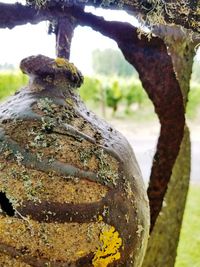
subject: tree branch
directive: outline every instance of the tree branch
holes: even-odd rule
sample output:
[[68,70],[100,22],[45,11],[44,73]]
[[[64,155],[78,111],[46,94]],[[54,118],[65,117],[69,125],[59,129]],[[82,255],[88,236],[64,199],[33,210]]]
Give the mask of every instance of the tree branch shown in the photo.
[[[120,5],[120,1],[118,0],[112,3],[105,5],[106,1],[99,0],[95,1],[91,0],[86,3],[80,1],[80,3],[77,1],[78,6],[82,8],[86,5],[99,6],[106,8],[115,9],[123,9],[129,11],[133,14],[137,16],[141,16],[148,26],[152,26],[164,23],[165,24],[174,24],[182,26],[195,32],[200,33],[200,19],[199,12],[198,0],[192,0],[188,1],[182,0],[170,1],[172,0],[164,1],[159,1],[155,4],[151,4],[147,1],[137,1],[139,0],[126,1],[123,5]],[[14,26],[21,25],[25,24],[29,22],[35,24],[41,21],[65,16],[69,14],[74,11],[75,4],[71,5],[62,3],[62,5],[57,3],[58,2],[53,0],[48,3],[47,8],[35,9],[37,8],[33,6],[24,6],[20,4],[10,4],[0,3],[0,28],[13,28]]]
[[38,11],[36,9],[16,3],[17,4],[10,4],[0,3],[0,28],[7,28],[11,29],[16,26],[21,25],[23,25],[29,22],[33,24],[36,24],[41,21],[46,20],[48,12],[46,10],[42,10]]
[[27,23],[36,24],[42,21],[48,20],[50,21],[55,20],[61,18],[68,18],[70,15],[71,17],[70,12],[74,13],[74,12],[76,8],[75,7],[69,8],[64,8],[60,7],[54,8],[45,8],[37,9],[34,7],[30,6],[26,6],[18,3],[14,4],[10,4],[0,3],[0,28],[7,28],[11,29],[15,27],[16,26],[27,24]]
[[94,2],[93,0],[90,0],[86,3],[92,6],[121,10],[122,9],[131,13],[135,16],[140,16],[146,24],[151,26],[160,24],[177,25],[182,26],[187,29],[189,29],[195,32],[200,33],[200,11],[199,0],[167,0],[163,1],[131,0],[132,1],[126,0],[122,1],[118,0],[109,3],[103,0],[98,0]]

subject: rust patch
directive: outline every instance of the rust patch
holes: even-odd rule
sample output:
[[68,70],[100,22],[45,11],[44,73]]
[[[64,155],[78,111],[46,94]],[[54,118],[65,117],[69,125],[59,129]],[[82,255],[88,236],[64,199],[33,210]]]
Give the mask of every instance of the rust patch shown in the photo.
[[140,41],[137,36],[135,29],[130,26],[126,36],[131,36],[129,41],[128,37],[124,40],[119,40],[118,44],[122,51],[128,62],[132,64],[137,70],[143,86],[154,105],[155,109],[160,121],[161,127],[160,136],[158,140],[156,152],[154,156],[153,161],[148,190],[148,195],[150,203],[151,217],[151,232],[157,217],[162,207],[163,200],[168,186],[174,164],[179,152],[180,146],[183,136],[185,121],[185,115],[183,99],[180,86],[175,74],[171,57],[168,54],[166,46],[161,39],[154,37],[149,41],[143,36]]
[[171,57],[168,53],[164,41],[157,37],[153,37],[149,39],[144,35],[138,37],[137,28],[127,23],[106,21],[102,18],[89,13],[85,14],[80,10],[76,10],[75,15],[79,20],[80,24],[85,26],[87,25],[100,32],[104,35],[115,40],[117,43],[127,61],[137,69],[144,88],[153,103],[161,124],[161,128],[160,135],[157,146],[157,150],[153,160],[153,163],[148,190],[148,195],[150,203],[151,217],[151,232],[157,217],[162,207],[162,203],[164,198],[171,175],[173,166],[179,152],[180,146],[183,136],[185,122],[183,98],[180,86],[176,78]]

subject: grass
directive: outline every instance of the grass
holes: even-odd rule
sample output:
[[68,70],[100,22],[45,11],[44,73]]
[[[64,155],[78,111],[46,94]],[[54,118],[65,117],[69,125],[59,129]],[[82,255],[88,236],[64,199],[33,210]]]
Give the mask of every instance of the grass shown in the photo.
[[[121,96],[120,100],[118,104],[118,110],[115,115],[115,117],[124,118],[122,119],[131,117],[132,120],[141,121],[145,121],[154,119],[155,115],[153,105],[145,92],[142,88],[140,81],[136,79],[119,79],[117,86],[114,86],[116,81],[112,79],[97,79],[97,77],[85,77],[85,81],[79,91],[81,96],[86,103],[89,108],[93,110],[99,114],[98,107],[102,107],[102,98],[104,94],[104,102],[105,106],[108,99],[112,104],[118,92],[119,93],[117,89],[119,89]],[[14,94],[14,92],[28,83],[28,77],[22,74],[18,69],[14,71],[0,71],[0,101],[5,99],[8,96]],[[187,116],[190,120],[194,119],[198,116],[198,112],[200,105],[200,86],[197,82],[191,81],[191,89],[189,95],[189,99],[187,107]],[[109,118],[110,109],[107,104],[106,109]],[[106,97],[106,92],[111,90],[109,96]],[[102,88],[104,93],[102,96]]]
[[200,267],[200,185],[198,186],[191,185],[188,196],[186,207],[180,239],[178,250],[178,255],[176,261],[175,267]]
[[0,72],[0,100],[3,100],[10,95],[14,94],[16,91],[26,84],[27,84],[28,78],[20,72],[18,71],[14,71],[16,72]]

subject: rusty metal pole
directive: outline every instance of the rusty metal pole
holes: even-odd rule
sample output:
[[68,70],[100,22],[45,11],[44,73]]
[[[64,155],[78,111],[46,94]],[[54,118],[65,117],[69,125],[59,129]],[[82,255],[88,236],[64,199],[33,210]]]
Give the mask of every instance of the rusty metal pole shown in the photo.
[[70,53],[71,43],[75,27],[77,26],[76,21],[73,17],[66,17],[64,18],[60,18],[57,23],[57,26],[55,34],[56,34],[56,53],[57,57],[59,57],[69,59],[70,55]]

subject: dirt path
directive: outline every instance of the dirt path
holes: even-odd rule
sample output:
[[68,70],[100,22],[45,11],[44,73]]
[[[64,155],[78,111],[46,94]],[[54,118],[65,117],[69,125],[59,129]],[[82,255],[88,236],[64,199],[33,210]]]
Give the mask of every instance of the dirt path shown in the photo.
[[[155,120],[148,122],[134,122],[130,120],[113,119],[109,122],[118,130],[125,135],[133,148],[140,167],[144,180],[147,185],[149,176],[150,175],[151,165],[155,150],[159,133],[160,127],[159,123]],[[191,182],[200,184],[200,123],[188,122],[190,128],[192,144],[192,159],[191,178]]]

